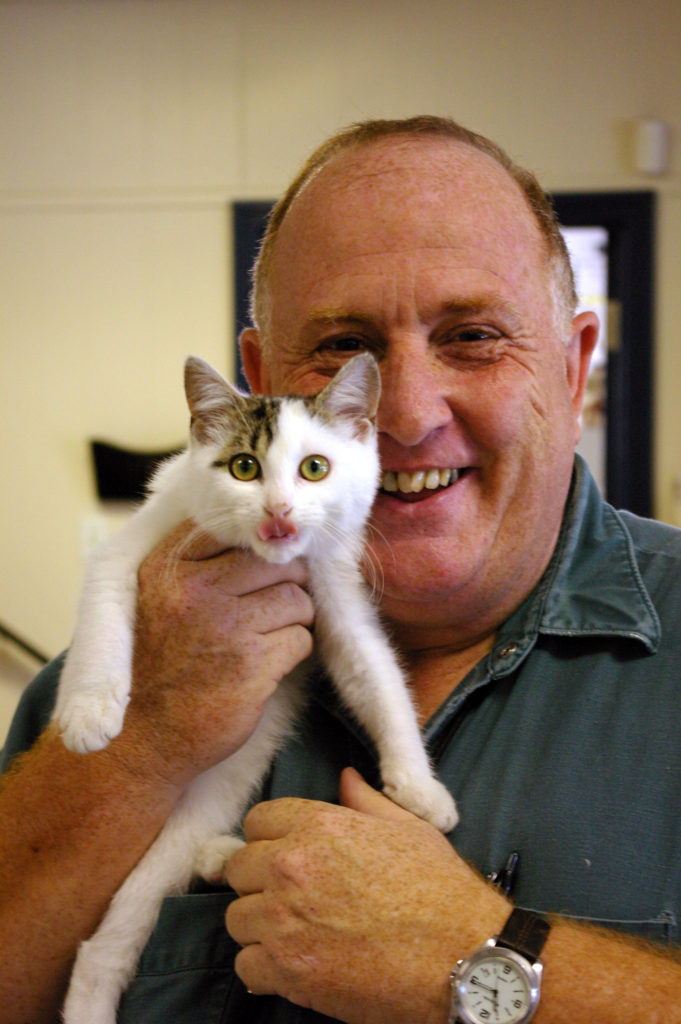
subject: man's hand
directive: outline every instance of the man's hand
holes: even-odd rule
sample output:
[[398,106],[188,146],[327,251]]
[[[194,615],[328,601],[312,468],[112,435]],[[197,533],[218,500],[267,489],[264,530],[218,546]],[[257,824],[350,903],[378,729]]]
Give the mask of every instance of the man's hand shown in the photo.
[[124,729],[147,759],[147,764],[174,785],[184,786],[192,777],[235,752],[254,731],[265,705],[281,679],[312,652],[310,628],[315,614],[310,597],[304,590],[307,570],[301,562],[272,566],[245,549],[222,550],[218,543],[205,535],[197,535],[192,523],[185,523],[171,534],[150,555],[140,568],[132,695]]
[[440,833],[373,790],[350,768],[341,777],[341,807],[298,799],[282,799],[256,805],[244,820],[247,843],[227,864],[227,879],[240,896],[228,909],[227,926],[231,935],[243,948],[236,958],[236,971],[253,994],[278,993],[291,1001],[352,1024],[446,1022],[449,999],[448,973],[458,957],[478,946],[502,925],[510,910],[504,898],[465,865]]

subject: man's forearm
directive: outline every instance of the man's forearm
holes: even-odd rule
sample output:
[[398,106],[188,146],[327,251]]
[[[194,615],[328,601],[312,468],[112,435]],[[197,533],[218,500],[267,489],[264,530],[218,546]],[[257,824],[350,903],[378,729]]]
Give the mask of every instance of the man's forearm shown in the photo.
[[591,1024],[679,1024],[681,1020],[681,957],[647,943],[588,925],[575,924],[564,919],[556,919],[544,951],[543,995],[536,1018],[537,1024],[574,1024],[581,1021]]
[[[449,974],[457,959],[472,954],[486,939],[500,932],[513,907],[502,894],[459,857],[444,837],[396,806],[349,769],[341,779],[341,808],[313,801],[285,798],[255,805],[244,820],[247,845],[232,856],[226,867],[227,880],[243,898],[230,903],[226,927],[241,946],[235,969],[248,988],[260,995],[276,993],[348,1024],[381,1024],[391,1022],[446,1024],[450,1005]],[[555,917],[541,958],[544,963],[542,995],[536,1024],[681,1024],[681,958],[629,937]]]
[[3,1024],[39,1024],[56,1021],[78,943],[95,929],[115,891],[160,830],[177,797],[176,790],[131,769],[115,743],[103,752],[84,756],[68,752],[54,732],[48,731],[30,752],[20,757],[0,783],[0,943],[2,950],[0,993]]

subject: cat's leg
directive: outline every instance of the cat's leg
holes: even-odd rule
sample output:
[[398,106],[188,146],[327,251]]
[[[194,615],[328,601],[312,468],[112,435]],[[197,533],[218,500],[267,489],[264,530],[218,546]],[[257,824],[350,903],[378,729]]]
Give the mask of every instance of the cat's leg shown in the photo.
[[[107,581],[98,578],[94,568],[89,572],[83,591],[78,621],[61,676],[53,718],[59,727],[65,744],[69,749],[82,753],[101,749],[120,732],[130,693],[132,646],[132,627],[136,598],[136,584],[133,571],[127,570],[125,579]],[[104,567],[101,563],[96,568],[101,573]]]
[[367,713],[366,697],[361,693],[357,702],[348,701],[351,709],[371,734],[377,750],[384,793],[399,805],[425,820],[444,833],[451,831],[458,824],[459,816],[454,798],[446,787],[436,778],[424,748],[415,713],[408,694],[404,689],[404,675],[397,664],[389,657],[383,660],[379,670],[382,674],[381,685],[374,692],[374,707]]
[[[446,788],[434,775],[425,750],[405,675],[382,629],[359,576],[353,582],[347,570],[336,572],[326,566],[324,583],[313,587],[316,605],[317,638],[321,654],[342,699],[373,740],[378,755],[384,792],[394,801],[446,833],[458,823],[458,814],[454,799]],[[343,616],[338,615],[337,608],[346,610]]]
[[153,498],[137,512],[122,531],[104,543],[91,557],[87,566],[74,635],[61,676],[53,718],[60,729],[65,746],[80,753],[102,749],[120,732],[130,694],[134,619],[137,594],[137,569],[148,552],[179,520],[179,513],[169,501],[164,508],[159,498]]
[[93,936],[79,946],[63,1011],[63,1024],[115,1024],[117,1007],[122,993],[133,976],[140,954],[154,927],[162,901],[168,893],[186,891],[192,874],[193,849],[201,839],[192,830],[196,827],[182,806],[178,805],[160,835],[117,892],[102,922]]
[[245,845],[244,840],[237,835],[221,835],[212,837],[203,844],[197,852],[194,862],[195,873],[209,883],[216,885],[224,884],[224,871],[226,863],[234,853]]
[[299,682],[293,679],[290,684],[284,683],[269,701],[258,727],[247,742],[236,754],[197,777],[184,794],[159,836],[117,892],[104,919],[93,936],[79,947],[63,1012],[64,1024],[115,1024],[117,1007],[123,992],[133,977],[139,957],[154,927],[162,901],[169,893],[183,893],[200,866],[215,880],[221,881],[224,861],[243,841],[228,834],[237,828],[252,792],[261,782],[276,750],[290,730],[298,705]]
[[[263,779],[275,753],[292,731],[303,700],[303,691],[305,668],[301,667],[279,685],[278,689],[270,699],[256,730],[244,746],[229,759],[229,778],[218,782],[219,787],[240,793],[240,804],[245,806],[259,782]],[[218,834],[213,834],[197,848],[194,860],[194,873],[211,884],[224,884],[224,864],[245,842],[239,835],[227,834],[223,830]],[[209,771],[199,785],[213,792],[216,786]],[[218,771],[222,773],[222,766],[218,766]]]

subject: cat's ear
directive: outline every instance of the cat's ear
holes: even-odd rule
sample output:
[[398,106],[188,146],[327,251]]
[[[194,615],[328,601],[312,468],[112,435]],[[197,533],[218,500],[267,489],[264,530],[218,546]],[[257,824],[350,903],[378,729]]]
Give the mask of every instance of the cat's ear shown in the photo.
[[191,355],[185,362],[184,375],[185,392],[191,416],[191,434],[199,441],[204,443],[220,436],[220,426],[224,424],[224,416],[232,414],[243,396],[212,367],[206,361]]
[[375,420],[381,390],[380,375],[375,359],[368,352],[362,352],[344,364],[327,386],[316,397],[315,404],[318,411],[329,418],[346,418],[354,421],[356,435],[363,440]]

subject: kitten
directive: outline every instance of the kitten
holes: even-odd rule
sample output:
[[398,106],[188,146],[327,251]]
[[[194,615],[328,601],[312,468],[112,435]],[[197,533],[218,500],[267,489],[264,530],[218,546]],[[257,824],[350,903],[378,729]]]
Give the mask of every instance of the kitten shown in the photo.
[[[120,533],[103,544],[88,566],[74,638],[62,674],[53,718],[68,748],[82,753],[103,748],[121,729],[130,692],[137,567],[159,540],[187,517],[228,547],[248,547],[272,563],[305,556],[315,608],[315,647],[342,700],[372,737],[378,753],[384,790],[393,800],[447,832],[457,823],[455,804],[446,789],[432,776],[401,670],[382,629],[360,571],[366,525],[379,479],[375,417],[381,382],[373,357],[363,353],[350,360],[315,398],[242,396],[203,361],[189,357],[185,367],[185,388],[192,419],[189,448],[163,465],[151,483],[150,496]],[[115,1024],[116,1007],[155,923],[164,896],[185,891],[196,874],[213,881],[240,841],[231,836],[276,752],[291,731],[302,700],[301,671],[281,682],[252,737],[235,754],[197,777],[187,789],[154,843],[120,888],[95,935],[79,949],[64,1009],[65,1024]]]

